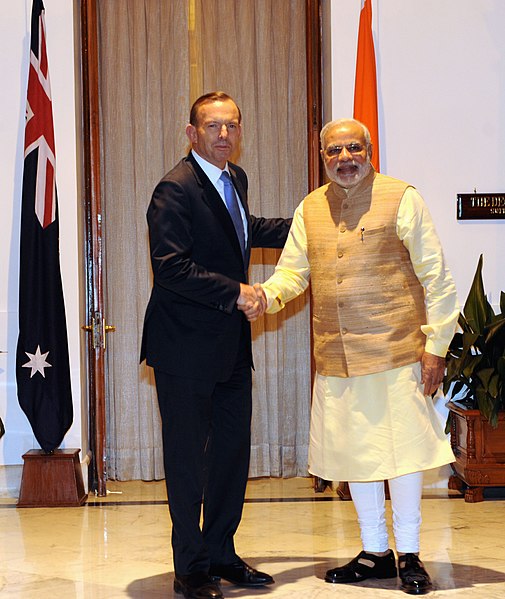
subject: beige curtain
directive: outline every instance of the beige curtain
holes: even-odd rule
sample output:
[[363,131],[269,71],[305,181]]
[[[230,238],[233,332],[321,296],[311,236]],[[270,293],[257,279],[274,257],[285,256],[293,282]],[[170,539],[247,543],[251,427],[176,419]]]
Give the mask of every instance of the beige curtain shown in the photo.
[[[244,131],[240,163],[249,175],[251,212],[258,216],[290,216],[307,191],[305,32],[305,0],[99,0],[100,86],[103,147],[102,162],[105,236],[107,319],[118,331],[108,336],[107,445],[109,479],[163,479],[160,425],[152,372],[138,361],[143,316],[152,283],[149,260],[145,214],[155,183],[188,151],[184,130],[192,101],[202,93],[220,88],[234,97],[242,110]],[[293,476],[306,474],[310,401],[310,352],[308,298],[295,300],[282,314],[268,317],[253,326],[255,359],[253,432],[251,476]],[[273,250],[255,250],[250,275],[251,281],[262,281],[271,273],[279,254]]]

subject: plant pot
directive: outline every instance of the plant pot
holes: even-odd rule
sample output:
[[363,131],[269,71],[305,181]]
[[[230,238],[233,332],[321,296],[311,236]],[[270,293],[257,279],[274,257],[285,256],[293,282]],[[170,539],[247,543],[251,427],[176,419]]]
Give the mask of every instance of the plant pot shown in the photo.
[[447,406],[451,413],[451,444],[455,459],[452,468],[454,473],[449,480],[449,488],[464,492],[466,502],[478,502],[483,500],[483,492],[485,487],[505,487],[505,413],[500,413],[497,427],[493,428],[482,415],[479,410],[467,410],[452,402],[448,402]]

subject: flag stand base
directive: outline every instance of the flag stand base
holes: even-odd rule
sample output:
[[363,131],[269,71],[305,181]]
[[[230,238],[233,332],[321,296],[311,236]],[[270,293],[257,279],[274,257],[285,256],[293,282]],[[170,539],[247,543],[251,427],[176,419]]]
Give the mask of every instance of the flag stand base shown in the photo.
[[87,499],[84,487],[79,457],[80,449],[63,449],[55,450],[53,454],[47,454],[40,450],[33,449],[22,455],[24,462],[19,499],[16,507],[77,507],[83,505]]

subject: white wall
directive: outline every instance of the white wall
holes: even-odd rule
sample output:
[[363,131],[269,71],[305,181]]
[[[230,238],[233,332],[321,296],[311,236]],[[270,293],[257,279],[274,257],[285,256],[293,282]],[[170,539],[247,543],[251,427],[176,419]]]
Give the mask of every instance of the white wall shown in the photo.
[[[23,158],[24,124],[29,56],[31,0],[17,0],[13,2],[0,1],[0,79],[2,86],[0,105],[0,193],[2,212],[0,223],[0,349],[9,353],[0,355],[0,415],[6,427],[6,434],[0,441],[0,466],[23,464],[22,454],[32,448],[38,448],[28,422],[17,401],[15,381],[15,359],[17,336],[19,232]],[[76,136],[74,82],[74,29],[73,2],[69,0],[44,0],[46,12],[47,46],[52,94],[56,144],[56,172],[59,201],[61,266],[66,306],[74,408],[74,422],[64,441],[63,447],[82,447],[82,427],[79,348],[80,338],[78,278],[79,271],[76,166]],[[8,468],[0,468],[0,495],[18,486],[17,474],[10,476]]]
[[[505,1],[496,0],[373,0],[373,25],[378,75],[381,171],[415,185],[425,198],[434,219],[444,247],[446,257],[456,282],[461,303],[466,299],[480,253],[484,253],[484,284],[492,304],[499,305],[499,292],[505,289],[505,272],[502,258],[505,252],[505,221],[456,221],[456,194],[474,192],[505,192],[505,167],[503,158],[505,137],[505,37],[502,32],[505,21]],[[357,35],[361,0],[331,0],[332,58],[332,114],[326,119],[352,116]]]

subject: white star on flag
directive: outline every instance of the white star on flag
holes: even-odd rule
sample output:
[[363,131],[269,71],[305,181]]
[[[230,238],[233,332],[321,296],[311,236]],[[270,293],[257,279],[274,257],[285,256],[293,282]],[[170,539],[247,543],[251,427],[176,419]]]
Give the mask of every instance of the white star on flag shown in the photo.
[[25,353],[30,359],[27,363],[23,364],[22,367],[31,368],[30,378],[32,378],[36,372],[40,372],[43,377],[45,378],[44,368],[53,366],[47,362],[46,359],[49,353],[49,351],[43,354],[40,351],[40,346],[37,347],[35,354],[33,354],[26,352]]

